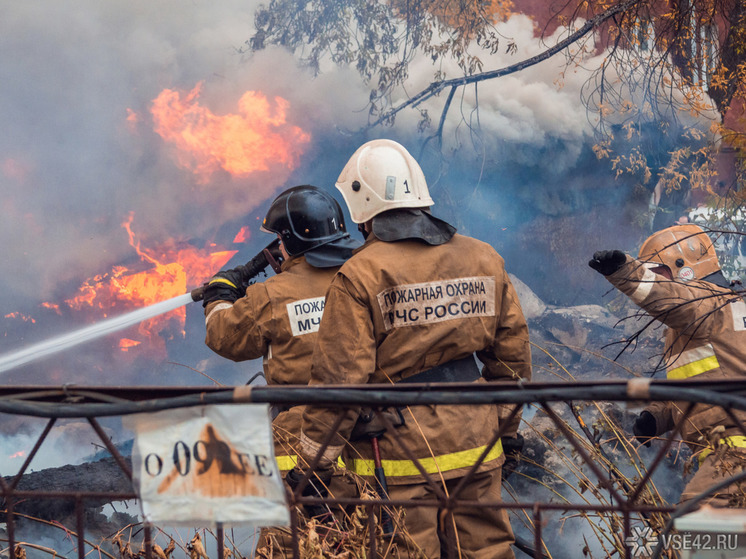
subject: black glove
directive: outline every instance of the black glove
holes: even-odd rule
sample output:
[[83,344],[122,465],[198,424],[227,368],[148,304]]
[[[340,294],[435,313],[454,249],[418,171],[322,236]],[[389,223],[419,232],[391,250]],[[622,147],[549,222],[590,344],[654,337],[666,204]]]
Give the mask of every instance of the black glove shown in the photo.
[[588,263],[589,266],[605,276],[607,276],[619,270],[626,261],[626,255],[622,252],[618,250],[612,250],[610,251],[599,251],[595,252],[592,259]]
[[635,420],[632,430],[636,440],[647,447],[651,446],[650,439],[657,435],[657,422],[654,416],[649,411],[642,411]]
[[220,300],[234,302],[245,295],[243,266],[238,268],[230,270],[217,272],[204,288],[203,297],[203,307],[206,307],[209,303]]
[[[333,472],[330,468],[326,470],[319,470],[312,473],[307,483],[302,492],[301,496],[324,498],[328,497],[328,487],[331,481]],[[287,473],[285,480],[289,487],[294,491],[298,486],[305,475],[300,469],[294,468]],[[309,517],[317,517],[329,514],[329,507],[321,504],[305,504],[303,506]]]
[[518,432],[515,437],[502,437],[502,444],[503,450],[506,459],[502,467],[502,480],[505,481],[511,475],[518,465],[520,459],[519,457],[524,445],[524,438]]

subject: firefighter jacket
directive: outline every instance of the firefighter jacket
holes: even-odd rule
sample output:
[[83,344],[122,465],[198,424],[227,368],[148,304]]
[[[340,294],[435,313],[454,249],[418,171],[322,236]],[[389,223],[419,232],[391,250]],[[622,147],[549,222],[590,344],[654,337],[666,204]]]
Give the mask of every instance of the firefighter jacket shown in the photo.
[[[324,305],[324,295],[337,268],[316,268],[309,265],[302,255],[282,262],[282,273],[248,286],[245,296],[235,302],[219,301],[209,304],[205,310],[206,320],[206,344],[219,355],[235,361],[263,358],[264,373],[268,385],[289,384],[307,384],[310,378],[310,363]],[[295,465],[297,441],[303,409],[299,406],[281,412],[273,422],[276,455],[281,471],[290,470]]]
[[[434,367],[475,353],[484,366],[479,382],[530,380],[531,362],[527,324],[514,289],[505,270],[503,260],[489,244],[458,234],[442,245],[430,246],[416,240],[385,242],[370,234],[367,240],[340,269],[327,292],[327,303],[312,363],[311,384],[378,383],[389,384]],[[507,410],[497,406],[409,406],[401,411],[406,422],[392,433],[387,431],[378,442],[388,484],[421,483],[422,475],[394,437],[410,448],[428,473],[440,474],[446,479],[463,476],[485,450]],[[339,410],[314,406],[305,409],[300,448],[306,459],[313,458],[328,435],[328,430],[338,416]],[[353,450],[343,458],[347,468],[365,477],[373,474],[373,458],[370,440],[353,441]],[[355,423],[359,409],[346,413],[335,438],[327,448],[320,463],[329,466],[343,449]],[[491,450],[480,467],[481,472],[497,468],[505,461],[499,441]],[[519,414],[505,427],[504,436],[515,436],[520,418]]]
[[[727,288],[705,281],[692,281],[668,280],[652,272],[645,263],[627,256],[627,261],[620,269],[607,277],[610,282],[650,315],[667,326],[665,334],[664,359],[668,379],[711,379],[742,378],[746,372],[746,303],[740,295]],[[714,427],[723,426],[722,438],[731,446],[746,447],[746,438],[720,407],[698,404],[682,427],[682,435],[694,452],[702,451],[707,445],[707,435]],[[655,402],[646,409],[656,418],[657,436],[671,430],[681,418],[688,404],[679,402]],[[746,413],[735,412],[740,421],[746,420]]]

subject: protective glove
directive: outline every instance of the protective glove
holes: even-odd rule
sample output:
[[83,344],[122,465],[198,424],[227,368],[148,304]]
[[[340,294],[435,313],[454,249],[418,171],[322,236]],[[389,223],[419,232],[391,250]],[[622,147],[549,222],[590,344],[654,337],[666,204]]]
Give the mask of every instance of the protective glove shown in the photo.
[[502,437],[502,443],[503,451],[505,455],[505,461],[502,467],[502,481],[506,481],[516,468],[518,465],[520,459],[519,457],[524,445],[524,438],[518,432],[515,437]]
[[647,447],[651,444],[650,439],[657,435],[657,422],[654,416],[649,411],[642,411],[635,419],[632,430],[636,440]]
[[612,250],[610,251],[598,251],[594,253],[593,257],[588,263],[589,266],[605,276],[610,275],[620,269],[626,261],[626,255],[622,252],[618,250]]
[[[304,488],[301,494],[302,496],[324,498],[328,497],[328,487],[332,478],[333,471],[330,469],[326,470],[318,470],[311,474],[307,484]],[[296,467],[287,473],[285,480],[289,487],[294,491],[298,486],[305,475],[304,472]],[[305,504],[303,506],[306,512],[309,517],[317,517],[329,514],[329,507],[322,504]]]
[[203,297],[203,307],[206,307],[209,303],[220,300],[234,302],[245,295],[244,278],[243,270],[244,266],[230,270],[217,272],[204,288]]

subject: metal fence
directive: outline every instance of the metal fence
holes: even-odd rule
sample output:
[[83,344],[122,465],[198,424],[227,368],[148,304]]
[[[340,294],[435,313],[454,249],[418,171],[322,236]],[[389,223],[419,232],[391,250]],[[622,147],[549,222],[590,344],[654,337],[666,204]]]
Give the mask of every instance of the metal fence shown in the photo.
[[[0,387],[0,413],[47,418],[47,424],[17,473],[0,481],[7,534],[7,554],[13,559],[21,552],[15,533],[19,517],[15,510],[20,502],[31,500],[64,500],[74,503],[76,526],[67,533],[77,541],[78,558],[84,559],[92,548],[86,541],[85,509],[88,503],[137,499],[134,491],[97,492],[86,490],[85,479],[74,491],[21,490],[19,485],[30,464],[60,418],[82,418],[86,419],[130,482],[133,475],[129,462],[116,448],[99,422],[101,418],[212,404],[264,403],[282,406],[305,404],[340,407],[371,407],[379,409],[395,406],[450,404],[460,405],[503,404],[510,406],[513,414],[528,404],[542,411],[595,479],[596,490],[608,494],[609,502],[555,502],[518,499],[514,502],[465,502],[459,499],[460,489],[465,486],[493,445],[497,444],[502,432],[493,433],[491,443],[457,489],[447,494],[439,489],[436,479],[430,480],[435,498],[431,501],[417,501],[416,506],[435,507],[447,518],[459,504],[522,511],[534,529],[531,541],[517,541],[518,549],[539,559],[547,548],[543,539],[544,517],[554,511],[572,511],[584,515],[613,515],[622,521],[614,523],[613,548],[619,556],[632,557],[630,540],[633,520],[658,515],[666,521],[663,531],[670,531],[673,518],[696,507],[700,500],[691,501],[684,507],[645,504],[641,498],[646,487],[676,441],[683,425],[698,403],[721,407],[746,437],[746,429],[733,412],[746,410],[746,381],[675,381],[636,379],[629,381],[502,384],[498,383],[431,385],[354,385],[313,387],[298,386],[276,387],[141,387],[135,388],[83,386],[45,387],[17,386]],[[670,435],[656,444],[657,451],[639,480],[630,480],[621,475],[617,467],[607,460],[597,438],[592,437],[574,405],[580,403],[612,402],[635,405],[652,401],[677,401],[684,412]],[[378,498],[322,500],[301,496],[299,490],[288,496],[292,512],[296,505],[326,503],[365,507],[370,524],[367,557],[376,557],[381,550],[375,527],[376,513],[382,506],[406,509],[415,503]],[[569,403],[581,430],[572,429],[556,408]],[[153,527],[144,525],[143,556],[153,557]],[[226,557],[223,528],[219,526],[215,535],[218,558]],[[714,487],[713,491],[746,478],[743,472]],[[448,557],[458,557],[453,538],[446,538],[449,543]],[[291,526],[297,545],[298,517],[293,512]],[[402,451],[427,475],[410,450],[402,445]],[[334,434],[335,426],[318,454],[323,452]]]

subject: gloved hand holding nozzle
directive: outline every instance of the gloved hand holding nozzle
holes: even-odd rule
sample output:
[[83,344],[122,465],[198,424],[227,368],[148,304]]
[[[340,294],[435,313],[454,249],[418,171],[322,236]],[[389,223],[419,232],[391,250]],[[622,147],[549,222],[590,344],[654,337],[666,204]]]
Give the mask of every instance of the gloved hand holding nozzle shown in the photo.
[[217,272],[204,288],[203,297],[203,308],[212,302],[220,300],[234,302],[245,295],[245,288],[244,281],[248,282],[248,279],[245,280],[245,265],[231,270]]
[[234,302],[245,295],[245,291],[251,280],[265,270],[270,265],[277,274],[281,271],[280,264],[284,261],[279,245],[280,240],[276,239],[244,265],[239,266],[233,269],[219,272],[207,283],[191,291],[193,301],[203,301],[203,307],[214,301],[221,300]]

